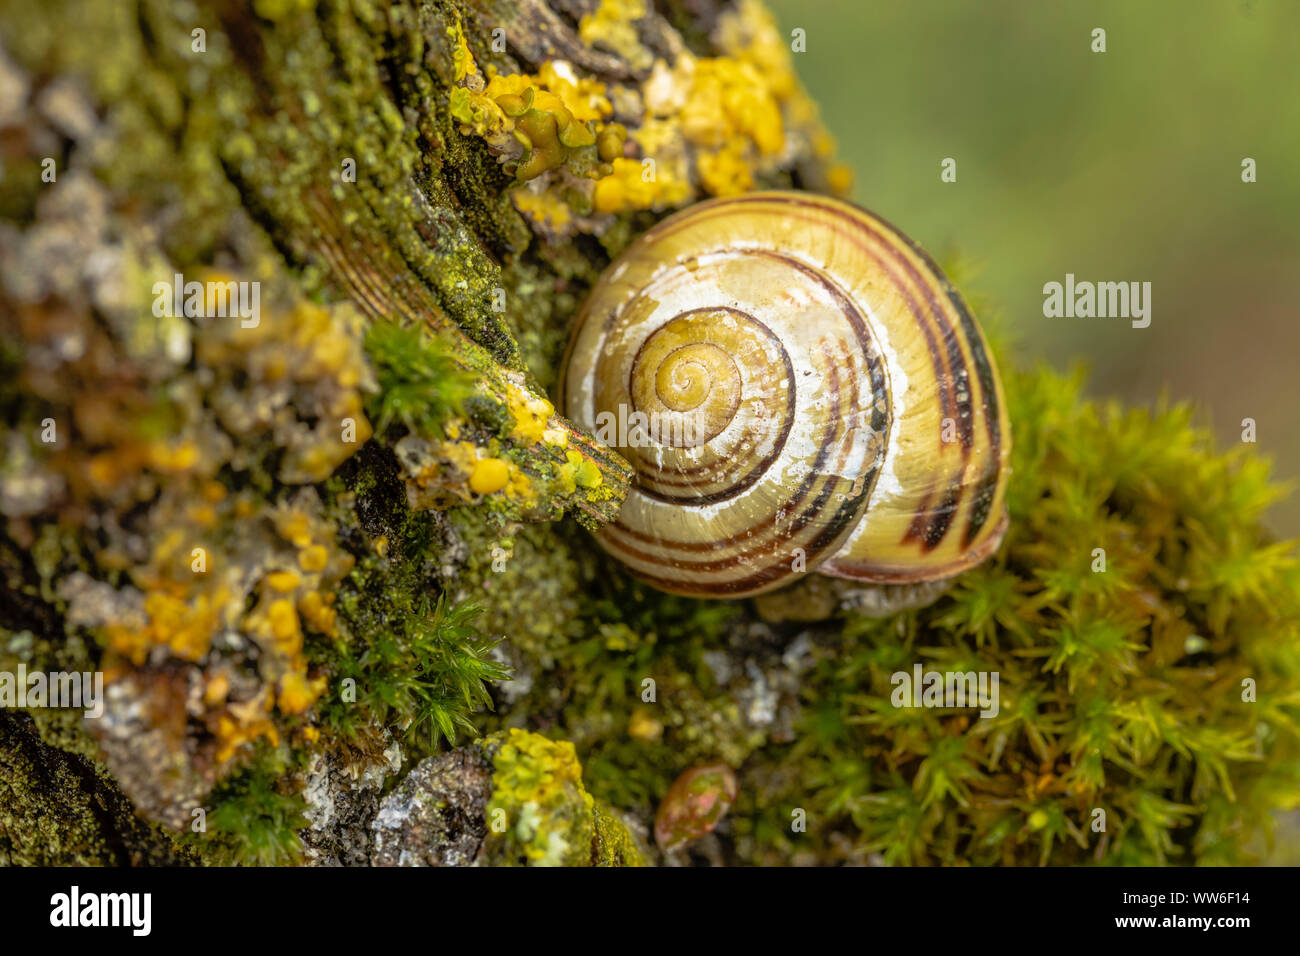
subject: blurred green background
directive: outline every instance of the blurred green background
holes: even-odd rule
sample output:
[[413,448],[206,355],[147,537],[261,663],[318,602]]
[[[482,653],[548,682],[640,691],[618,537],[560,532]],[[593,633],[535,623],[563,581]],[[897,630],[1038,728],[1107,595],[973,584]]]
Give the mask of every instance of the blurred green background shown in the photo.
[[[1011,362],[1087,363],[1093,394],[1152,406],[1164,390],[1173,400],[1191,399],[1222,445],[1241,440],[1241,419],[1255,419],[1259,449],[1272,457],[1283,480],[1300,478],[1300,309],[1300,2],[1289,0],[1052,3],[999,0],[767,0],[787,34],[797,26],[807,33],[807,52],[795,54],[795,64],[856,176],[854,199],[898,225],[944,262],[960,259],[959,283],[984,319],[1013,342]],[[1079,280],[1152,282],[1151,327],[1136,330],[1124,319],[1043,317],[1043,283],[1063,280],[1068,271]],[[1281,535],[1300,535],[1300,495],[1275,506],[1270,520]],[[1257,160],[1257,183],[1241,182],[1243,157]],[[957,182],[940,181],[941,160],[957,160]],[[1092,53],[1092,29],[1105,28],[1107,53]]]

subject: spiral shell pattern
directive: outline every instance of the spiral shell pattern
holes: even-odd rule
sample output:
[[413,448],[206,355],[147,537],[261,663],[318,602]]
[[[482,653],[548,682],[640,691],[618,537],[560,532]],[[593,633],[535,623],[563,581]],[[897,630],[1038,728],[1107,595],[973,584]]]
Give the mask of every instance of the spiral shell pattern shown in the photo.
[[637,478],[618,518],[599,535],[601,545],[639,577],[664,590],[699,596],[739,597],[766,591],[810,571],[880,583],[904,583],[948,577],[992,553],[1006,528],[1003,502],[1009,433],[997,376],[978,330],[958,296],[924,253],[886,223],[849,204],[798,193],[759,193],[699,204],[644,233],[602,277],[576,322],[559,391],[566,414],[630,460]]

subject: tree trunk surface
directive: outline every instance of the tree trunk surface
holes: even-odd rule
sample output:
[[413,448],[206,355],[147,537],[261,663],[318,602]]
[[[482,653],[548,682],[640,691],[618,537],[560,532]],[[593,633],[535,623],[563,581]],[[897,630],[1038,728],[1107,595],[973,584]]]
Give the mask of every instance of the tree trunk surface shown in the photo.
[[[325,707],[349,666],[368,667],[395,594],[465,598],[484,585],[463,567],[506,554],[521,526],[571,516],[591,529],[616,514],[630,478],[628,464],[556,414],[551,398],[570,320],[596,277],[631,239],[668,212],[700,198],[763,186],[827,189],[839,178],[813,107],[796,87],[783,41],[759,4],[698,0],[622,4],[580,0],[125,0],[10,3],[0,57],[0,235],[5,427],[0,665],[105,675],[105,715],[81,724],[0,713],[0,757],[5,767],[2,862],[182,862],[225,858],[195,838],[224,795],[242,813],[302,832],[310,861],[363,863],[382,783],[424,751],[397,741],[416,715],[391,701],[342,718]],[[691,78],[716,75],[756,110],[777,110],[777,143],[742,114],[688,117]],[[493,82],[533,88],[532,141],[502,133]],[[514,495],[482,494],[473,469],[483,457],[505,462]],[[310,790],[334,794],[327,813],[309,795],[299,819],[274,802]],[[241,283],[257,283],[259,316],[233,314]],[[733,183],[706,172],[724,152],[741,167]],[[213,318],[213,285],[230,289],[231,314]],[[262,795],[257,772],[296,781]],[[601,147],[564,144],[568,137],[602,133]],[[194,280],[203,283],[198,309],[185,309]],[[472,515],[462,527],[446,520],[451,507]]]

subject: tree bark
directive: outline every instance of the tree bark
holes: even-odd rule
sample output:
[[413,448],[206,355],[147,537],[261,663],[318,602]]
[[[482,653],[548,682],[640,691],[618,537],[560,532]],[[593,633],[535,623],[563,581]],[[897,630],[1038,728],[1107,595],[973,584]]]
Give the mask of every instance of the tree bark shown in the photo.
[[[551,67],[603,85],[634,138],[618,145],[627,160],[653,159],[636,139],[651,81],[697,58],[734,57],[745,42],[761,51],[780,41],[756,4],[703,0],[662,0],[649,9],[585,0],[201,0],[197,2],[36,0],[11,5],[0,61],[0,222],[4,445],[0,666],[108,671],[124,698],[109,731],[65,727],[64,750],[40,739],[27,717],[0,713],[0,753],[12,778],[4,850],[12,862],[171,862],[195,859],[195,851],[125,812],[130,803],[149,821],[188,827],[192,805],[228,774],[229,748],[304,732],[294,695],[320,676],[312,652],[279,649],[251,608],[272,556],[239,543],[257,520],[277,528],[290,504],[338,538],[339,564],[319,572],[324,594],[377,544],[346,530],[309,490],[345,462],[352,486],[386,456],[339,447],[329,415],[360,417],[359,393],[375,394],[374,367],[341,359],[326,377],[302,378],[286,412],[274,388],[320,340],[354,350],[375,322],[418,328],[473,390],[454,427],[469,456],[506,459],[534,493],[499,506],[500,524],[572,515],[592,527],[616,514],[631,475],[627,463],[557,415],[549,401],[569,322],[586,290],[627,241],[671,210],[724,188],[696,174],[697,145],[675,127],[687,177],[679,194],[611,212],[591,208],[591,181],[611,172],[606,159],[593,177],[576,160],[533,181],[519,174],[522,156],[454,116],[456,97],[480,94],[487,75],[534,77]],[[158,312],[153,284],[177,276],[262,282],[265,307],[298,350],[273,373],[247,364],[234,334]],[[245,563],[225,581],[220,628],[159,632],[158,594],[171,595],[182,617],[216,598],[157,556],[168,531],[180,527],[195,538],[174,544],[185,563],[194,543],[225,534]],[[785,111],[781,152],[756,159],[743,186],[828,187],[825,137],[800,92],[755,90]],[[488,505],[446,455],[456,443],[397,423],[370,443],[397,452],[413,506]],[[575,200],[569,227],[521,212],[520,197],[569,178]],[[262,648],[252,666],[264,683],[225,690],[217,656],[249,644]],[[44,800],[61,835],[21,836]],[[217,517],[176,517],[211,492]],[[736,153],[759,156],[748,134],[734,132]],[[345,642],[328,613],[311,626]],[[414,470],[439,475],[429,496]],[[413,456],[401,438],[428,439]]]

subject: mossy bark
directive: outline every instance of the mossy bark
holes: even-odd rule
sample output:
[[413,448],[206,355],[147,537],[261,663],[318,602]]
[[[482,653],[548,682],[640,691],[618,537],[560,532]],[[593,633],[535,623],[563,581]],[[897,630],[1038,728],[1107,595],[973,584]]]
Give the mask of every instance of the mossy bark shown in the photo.
[[[522,185],[485,140],[453,118],[450,100],[467,83],[456,69],[462,44],[481,74],[529,75],[561,60],[593,80],[639,94],[654,61],[720,54],[715,34],[726,0],[676,0],[638,11],[595,46],[579,26],[599,10],[595,0],[287,0],[101,3],[88,0],[8,4],[2,56],[6,171],[0,197],[9,268],[0,281],[7,380],[2,388],[12,473],[1,552],[4,665],[87,670],[106,665],[104,632],[122,606],[101,584],[129,592],[140,565],[125,572],[88,526],[136,522],[149,496],[110,497],[78,485],[77,472],[93,471],[89,446],[113,445],[83,423],[95,396],[124,382],[131,395],[112,416],[168,394],[148,415],[175,419],[171,395],[207,373],[198,336],[188,334],[198,361],[167,353],[171,318],[149,317],[151,281],[214,270],[223,279],[259,280],[298,323],[303,302],[350,303],[365,324],[383,321],[426,330],[437,353],[457,366],[476,391],[455,428],[473,455],[501,458],[531,486],[526,504],[485,496],[458,539],[471,542],[487,528],[486,551],[513,540],[518,522],[572,515],[592,527],[616,513],[630,475],[625,462],[542,406],[554,381],[569,320],[612,254],[671,207],[655,203],[559,237],[521,213],[512,196]],[[20,830],[58,777],[58,811],[41,826],[67,826],[66,840],[46,832],[41,849],[11,841],[15,861],[158,861],[172,851],[169,836],[118,819],[126,800],[89,762],[99,751],[84,733],[75,757],[38,741],[22,718],[6,717],[3,731],[15,786],[12,826]],[[389,453],[370,451],[345,464],[343,486],[324,490],[328,511],[336,493],[361,499],[340,543],[362,566],[338,591],[343,618],[360,627],[364,594],[393,593],[389,559],[373,574],[373,547],[394,555],[429,548],[427,521],[413,546],[402,538],[413,525]],[[118,734],[116,764],[149,817],[184,824],[189,799],[213,784],[212,754],[189,754],[178,793],[156,795],[147,780],[159,767],[130,747],[142,728],[128,724]],[[825,154],[793,128],[782,158],[766,160],[757,185],[788,186],[825,181]],[[54,366],[41,378],[33,360],[54,341],[50,312],[93,346],[94,366]],[[184,667],[155,668],[157,651],[131,694],[155,710],[181,706]],[[51,462],[34,436],[47,415],[68,429]],[[122,287],[105,306],[103,277],[89,277],[87,262],[107,255]],[[253,469],[252,496],[280,508],[285,496]],[[539,412],[546,440],[522,434],[520,403]],[[248,460],[213,464],[213,478],[229,487]],[[183,732],[173,727],[159,738],[182,750]],[[475,587],[452,576],[440,582],[460,594]],[[307,648],[312,673],[331,667]],[[413,578],[400,585],[414,595],[429,585]],[[92,803],[112,808],[96,816],[77,808]],[[73,574],[94,593],[66,586]],[[381,449],[404,432],[377,436]]]
[[29,714],[0,710],[0,866],[67,866],[195,865],[199,854],[136,816],[130,802],[93,758],[65,748],[70,744],[55,737],[54,744],[46,741]]

